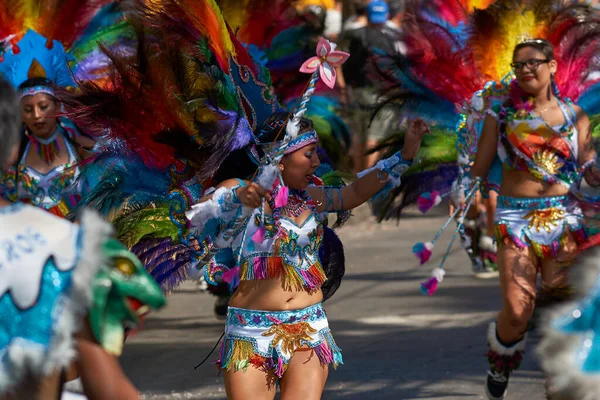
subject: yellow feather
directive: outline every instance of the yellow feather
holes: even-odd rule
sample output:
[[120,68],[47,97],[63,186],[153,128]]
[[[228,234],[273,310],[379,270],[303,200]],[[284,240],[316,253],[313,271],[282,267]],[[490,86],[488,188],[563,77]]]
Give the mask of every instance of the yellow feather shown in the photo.
[[221,38],[224,45],[228,53],[230,53],[234,58],[236,54],[235,48],[231,39],[228,28],[222,13],[221,13],[220,9],[215,0],[207,0],[208,4],[211,6],[215,13],[219,22],[221,33]]
[[38,0],[20,0],[17,7],[18,7],[20,13],[23,18],[23,25],[24,31],[31,29],[37,31],[41,20],[42,1]]
[[316,6],[321,7],[327,10],[332,9],[336,7],[335,0],[298,0],[298,1],[294,3],[294,4],[298,10],[302,10],[307,7],[312,6]]

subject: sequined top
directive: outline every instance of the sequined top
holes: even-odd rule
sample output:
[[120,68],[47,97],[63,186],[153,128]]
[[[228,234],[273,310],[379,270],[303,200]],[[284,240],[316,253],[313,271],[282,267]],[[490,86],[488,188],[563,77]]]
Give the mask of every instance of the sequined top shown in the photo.
[[565,119],[565,124],[558,129],[550,127],[537,112],[521,113],[507,109],[507,118],[503,126],[500,150],[504,149],[505,153],[499,153],[507,169],[513,170],[526,171],[540,179],[552,184],[560,184],[568,188],[580,181],[580,173],[578,163],[578,132],[574,122],[575,114],[570,103],[558,102]]
[[25,164],[33,143],[29,141],[26,147],[18,165],[18,175],[15,168],[11,168],[10,172],[0,177],[0,194],[12,201],[22,201],[44,209],[59,217],[65,217],[73,210],[80,198],[80,191],[76,181],[80,171],[75,165],[79,160],[76,150],[64,129],[59,126],[56,135],[62,137],[68,152],[69,159],[67,163],[55,167],[45,174],[38,171],[34,168]]
[[[226,264],[213,259],[206,266],[205,274],[209,283],[219,280],[215,275],[221,275],[235,287],[240,280],[256,280],[281,278],[284,290],[305,290],[311,292],[320,288],[327,278],[320,261],[319,256],[324,230],[321,218],[313,206],[311,212],[300,226],[289,217],[278,215],[280,210],[274,208],[273,215],[267,215],[262,218],[260,209],[249,211],[242,206],[233,189],[221,188],[214,193],[212,202],[220,211],[218,218],[213,218],[197,233],[205,237],[201,244],[204,248],[203,253],[211,258],[212,253],[229,246],[233,251],[233,269],[227,270]],[[203,203],[193,208],[187,215],[193,226],[197,215],[206,212],[207,204]]]
[[575,113],[570,101],[559,101],[558,103],[565,119],[565,125],[550,127],[541,116],[534,111],[516,110],[508,96],[494,102],[487,111],[498,119],[500,130],[500,138],[498,148],[498,155],[504,166],[504,170],[517,171],[527,171],[537,178],[551,184],[560,184],[568,188],[579,183],[581,176],[581,170],[578,164],[578,131],[575,124]]
[[[0,268],[2,275],[0,282],[0,394],[17,383],[28,373],[37,377],[64,366],[73,346],[72,335],[76,327],[73,321],[87,314],[87,307],[81,303],[81,296],[75,301],[71,297],[90,282],[80,276],[73,278],[81,253],[84,230],[80,225],[76,225],[29,205],[17,203],[0,207]],[[19,358],[11,357],[11,353],[28,356]]]

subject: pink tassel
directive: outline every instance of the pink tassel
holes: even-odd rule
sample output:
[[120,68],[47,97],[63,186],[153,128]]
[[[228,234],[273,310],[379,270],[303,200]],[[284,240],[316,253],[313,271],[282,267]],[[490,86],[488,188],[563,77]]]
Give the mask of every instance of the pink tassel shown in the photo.
[[282,185],[278,191],[278,192],[275,199],[275,207],[278,208],[284,207],[287,203],[288,202],[289,190],[287,186],[283,185]]
[[222,277],[223,281],[229,284],[233,287],[237,287],[239,283],[239,275],[240,269],[241,268],[238,267],[231,269],[223,273]]
[[432,192],[427,192],[422,194],[418,199],[418,206],[419,210],[423,213],[427,213],[429,211],[433,208],[441,203],[442,199],[438,191],[434,191]]
[[285,366],[281,357],[278,357],[278,360],[276,370],[275,372],[278,377],[281,378],[285,372]]
[[421,266],[430,260],[432,254],[432,250],[434,246],[431,242],[424,243],[420,242],[413,246],[412,252],[420,260]]
[[426,295],[428,296],[432,296],[436,291],[439,283],[437,279],[438,278],[432,277],[426,281],[421,283],[421,292]]
[[264,242],[266,233],[266,229],[264,226],[260,226],[256,232],[252,235],[252,239],[254,243],[260,244]]

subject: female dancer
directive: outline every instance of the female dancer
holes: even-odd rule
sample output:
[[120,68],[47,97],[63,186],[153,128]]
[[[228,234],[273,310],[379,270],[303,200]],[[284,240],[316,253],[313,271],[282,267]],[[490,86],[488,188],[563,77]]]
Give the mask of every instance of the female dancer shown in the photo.
[[[564,291],[566,284],[566,269],[577,254],[577,245],[586,237],[581,211],[569,190],[579,183],[581,172],[595,160],[596,155],[591,146],[590,120],[582,109],[559,95],[553,81],[558,66],[552,46],[547,40],[529,39],[515,46],[512,64],[516,77],[505,96],[488,110],[472,174],[475,179],[486,178],[497,150],[505,165],[495,219],[499,246],[498,257],[501,285],[504,303],[496,323],[491,323],[488,335],[490,350],[488,355],[491,367],[486,386],[489,399],[501,399],[505,394],[510,373],[520,366],[528,322],[533,312],[535,302],[537,273],[541,271],[543,291]],[[598,185],[597,170],[594,166],[586,170],[584,176],[589,184]]]
[[[491,325],[488,336],[490,372],[486,386],[489,399],[503,399],[510,373],[519,366],[524,346],[524,334],[535,303],[537,271],[541,271],[543,283],[542,294],[556,298],[565,291],[565,268],[575,256],[578,244],[586,235],[582,213],[576,200],[579,183],[583,175],[592,186],[598,183],[592,148],[588,116],[559,93],[558,86],[593,114],[598,113],[596,87],[591,76],[598,70],[590,55],[597,53],[600,22],[588,6],[567,2],[541,2],[531,5],[499,0],[485,10],[477,10],[472,16],[458,15],[464,23],[453,30],[417,10],[412,10],[419,18],[410,21],[411,29],[406,30],[407,41],[423,51],[410,55],[410,60],[390,63],[384,56],[377,64],[387,77],[398,81],[398,97],[419,110],[425,118],[439,123],[458,122],[459,132],[457,143],[459,154],[458,174],[451,172],[456,165],[443,164],[445,154],[439,153],[436,167],[405,176],[403,206],[417,201],[424,211],[439,202],[439,196],[433,196],[434,191],[449,193],[452,180],[463,182],[472,196],[463,204],[470,205],[478,186],[485,192],[498,185],[499,194],[495,216],[495,229],[499,252],[498,262],[504,305],[497,322]],[[425,294],[433,295],[444,272],[436,268],[431,278],[421,286]],[[429,258],[435,241],[417,244],[413,250],[424,264]],[[529,37],[545,34],[552,43],[541,39],[520,41],[524,34]],[[568,68],[559,69],[558,60],[579,60]],[[456,108],[464,115],[456,119]],[[428,192],[418,198],[412,194]],[[474,166],[470,165],[476,149]],[[457,233],[467,226],[459,225]],[[511,66],[516,77],[508,72]],[[459,66],[446,70],[447,65]]]
[[[85,211],[77,225],[49,214],[37,208],[19,203],[12,203],[0,198],[0,241],[3,249],[0,255],[3,276],[0,285],[0,314],[4,315],[0,322],[0,399],[55,399],[60,398],[65,377],[64,370],[73,359],[81,376],[85,393],[92,399],[139,399],[135,389],[122,372],[115,355],[119,355],[123,344],[123,322],[137,326],[140,307],[161,308],[165,300],[156,284],[143,269],[140,262],[119,243],[110,237],[111,228],[95,214]],[[18,155],[20,125],[18,96],[6,81],[0,81],[0,165],[2,171],[13,164]]]
[[[105,2],[82,1],[75,5],[67,4],[70,9],[67,13],[59,0],[49,7],[38,0],[26,7],[16,2],[2,5],[7,23],[2,27],[1,34],[4,50],[0,65],[0,72],[20,93],[23,131],[18,160],[11,169],[0,177],[0,195],[12,201],[23,201],[42,208],[60,217],[68,217],[80,199],[80,185],[75,183],[80,171],[76,164],[88,156],[95,143],[91,138],[82,134],[71,120],[63,116],[62,104],[57,100],[55,90],[75,86],[73,74],[67,62],[76,61],[71,66],[77,78],[99,81],[103,76],[100,72],[105,61],[98,58],[98,41],[107,39],[106,45],[113,47],[121,37],[121,23],[122,13],[118,5]],[[45,13],[42,19],[37,13],[43,9]],[[69,18],[74,18],[79,22],[75,24]],[[43,21],[53,21],[52,25]]]
[[[402,152],[380,162],[371,171],[365,171],[355,183],[343,188],[325,188],[315,179],[314,174],[320,163],[316,150],[318,140],[311,121],[307,119],[300,119],[298,137],[290,143],[277,167],[281,175],[271,187],[260,178],[255,182],[248,180],[256,167],[244,173],[238,169],[239,179],[227,179],[220,184],[214,193],[192,209],[187,215],[207,250],[231,246],[239,256],[236,267],[223,275],[228,280],[240,284],[231,299],[219,365],[225,372],[225,384],[229,399],[273,399],[276,391],[273,380],[280,378],[282,399],[299,398],[320,399],[328,374],[328,363],[336,366],[342,362],[341,352],[333,340],[321,302],[323,298],[321,287],[326,278],[319,259],[323,237],[321,214],[351,209],[365,202],[391,182],[397,181],[417,152],[427,127],[418,120],[410,124]],[[272,147],[280,130],[287,122],[287,113],[276,113],[266,121],[257,139],[262,147]],[[256,159],[256,154],[261,154],[254,145],[250,145],[246,154],[255,154],[251,167],[264,160]],[[221,169],[230,169],[226,162]]]

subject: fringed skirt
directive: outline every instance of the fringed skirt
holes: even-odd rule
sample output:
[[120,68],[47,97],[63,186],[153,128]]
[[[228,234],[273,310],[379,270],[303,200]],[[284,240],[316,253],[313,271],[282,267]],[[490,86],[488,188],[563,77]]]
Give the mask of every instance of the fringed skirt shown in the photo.
[[521,249],[530,246],[534,249],[536,256],[541,258],[556,257],[559,251],[566,243],[570,235],[579,245],[588,237],[583,222],[582,212],[577,203],[569,195],[563,196],[536,198],[522,198],[499,196],[495,218],[495,229],[498,243],[505,243],[508,239]]
[[308,350],[313,351],[323,365],[333,364],[334,368],[343,363],[341,349],[336,345],[330,330],[325,312],[320,303],[300,310],[286,311],[260,311],[229,307],[228,312],[224,340],[221,346],[220,360],[217,364],[223,370],[244,370],[250,366],[272,373],[281,378],[285,372],[291,358],[296,351]]

